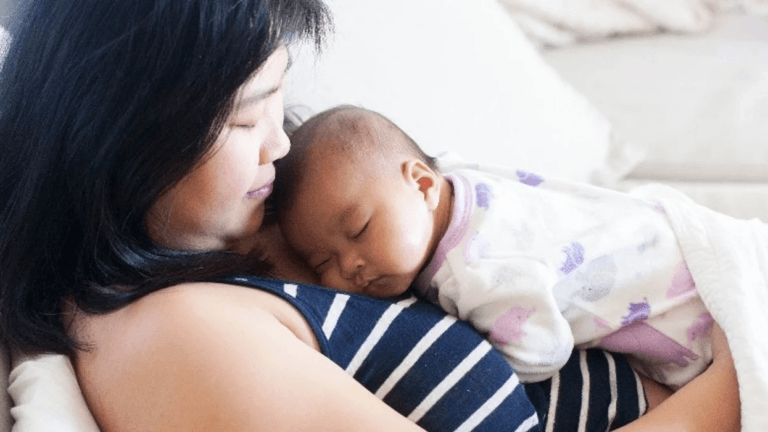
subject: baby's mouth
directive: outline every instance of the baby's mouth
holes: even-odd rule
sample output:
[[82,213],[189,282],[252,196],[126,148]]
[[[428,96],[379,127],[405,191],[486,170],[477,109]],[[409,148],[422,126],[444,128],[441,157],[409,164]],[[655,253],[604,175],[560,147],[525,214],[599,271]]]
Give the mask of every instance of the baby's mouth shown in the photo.
[[368,280],[363,284],[362,288],[364,292],[370,292],[371,289],[379,287],[381,284],[380,280],[381,281],[384,277],[383,276],[379,276]]

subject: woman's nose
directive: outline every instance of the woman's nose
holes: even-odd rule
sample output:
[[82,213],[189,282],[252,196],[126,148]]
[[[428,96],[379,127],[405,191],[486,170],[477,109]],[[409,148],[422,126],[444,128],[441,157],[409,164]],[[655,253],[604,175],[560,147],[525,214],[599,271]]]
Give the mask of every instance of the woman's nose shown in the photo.
[[280,125],[274,128],[274,129],[272,134],[262,145],[259,157],[260,157],[260,164],[262,165],[271,163],[285,156],[288,152],[290,148],[290,142],[288,137]]
[[288,137],[283,128],[284,120],[284,106],[281,90],[270,97],[274,99],[270,101],[266,111],[264,120],[269,122],[268,124],[271,129],[262,144],[259,156],[261,165],[268,164],[285,156],[288,152],[290,148],[290,142]]

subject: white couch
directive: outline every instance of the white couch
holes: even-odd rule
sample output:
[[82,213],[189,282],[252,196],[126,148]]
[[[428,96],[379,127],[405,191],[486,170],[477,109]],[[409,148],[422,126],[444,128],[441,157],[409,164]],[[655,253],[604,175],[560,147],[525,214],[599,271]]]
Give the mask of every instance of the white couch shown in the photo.
[[699,202],[721,212],[742,218],[756,217],[768,223],[768,15],[750,14],[740,11],[717,14],[712,29],[701,35],[663,35],[598,42],[545,51],[543,56],[568,81],[591,101],[611,122],[616,133],[645,149],[645,158],[615,186],[625,190],[647,182],[664,182],[677,187]]
[[[768,133],[768,22],[765,17],[745,14],[717,15],[713,32],[699,35],[670,35],[601,41],[544,51],[543,55],[529,42],[505,9],[493,0],[390,0],[386,2],[363,2],[359,0],[327,0],[336,18],[337,31],[321,60],[315,60],[305,48],[295,47],[296,60],[286,82],[286,103],[312,112],[340,103],[355,103],[380,111],[394,120],[430,153],[455,150],[468,159],[499,163],[622,189],[656,180],[676,185],[706,205],[735,216],[768,218]],[[17,406],[9,411],[9,398],[0,398],[0,432],[10,430],[11,413],[16,420],[14,432],[97,430],[79,394],[68,359],[49,356],[32,359],[16,358],[10,386]],[[7,379],[8,358],[0,358],[0,379]]]

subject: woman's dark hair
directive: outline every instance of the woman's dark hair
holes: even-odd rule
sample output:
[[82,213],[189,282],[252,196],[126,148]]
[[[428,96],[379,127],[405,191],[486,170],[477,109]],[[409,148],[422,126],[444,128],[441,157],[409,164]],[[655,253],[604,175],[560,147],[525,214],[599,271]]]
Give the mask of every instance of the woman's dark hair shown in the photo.
[[30,2],[12,27],[13,41],[0,74],[0,205],[0,331],[6,345],[25,352],[53,352],[71,354],[82,345],[69,337],[62,323],[63,303],[70,299],[86,313],[108,313],[160,288],[187,281],[206,280],[234,272],[264,273],[269,268],[261,261],[225,252],[176,252],[159,247],[148,238],[145,223],[147,212],[156,200],[207,156],[231,111],[238,88],[260,68],[277,47],[294,39],[309,37],[319,46],[331,20],[322,0],[37,0]]

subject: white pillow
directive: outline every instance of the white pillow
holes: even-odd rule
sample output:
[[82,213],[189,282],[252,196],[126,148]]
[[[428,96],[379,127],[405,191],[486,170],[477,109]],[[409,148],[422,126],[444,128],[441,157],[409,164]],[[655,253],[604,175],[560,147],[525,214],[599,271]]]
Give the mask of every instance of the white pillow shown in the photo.
[[[11,431],[12,421],[10,413],[11,399],[9,393],[0,395],[0,431],[5,432]],[[10,360],[7,349],[4,346],[0,346],[0,387],[4,387],[7,388],[8,384],[8,377],[10,369]]]
[[12,432],[100,432],[90,412],[82,395],[72,366],[68,357],[61,355],[42,355],[19,360],[10,374],[8,391],[14,402],[11,414],[15,421]]
[[495,0],[392,0],[375,2],[355,0],[327,0],[335,20],[336,33],[318,60],[310,48],[294,50],[294,63],[286,78],[285,95],[287,104],[304,106],[315,112],[343,103],[350,103],[379,111],[399,125],[428,153],[436,155],[448,150],[458,152],[467,160],[515,166],[546,174],[609,185],[633,167],[641,157],[629,147],[614,141],[609,122],[583,97],[574,90],[545,63],[511,18]]

